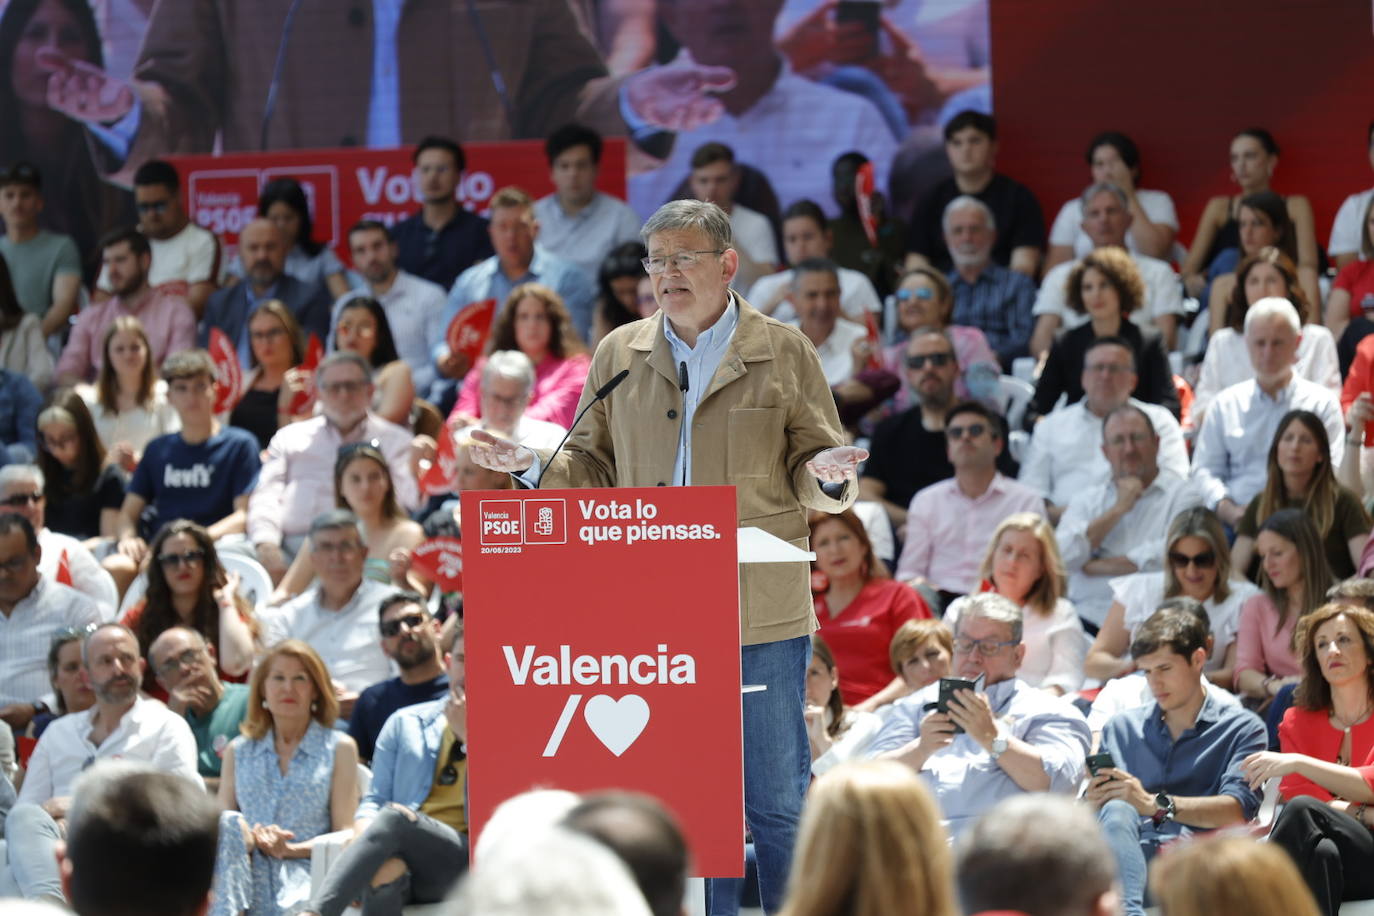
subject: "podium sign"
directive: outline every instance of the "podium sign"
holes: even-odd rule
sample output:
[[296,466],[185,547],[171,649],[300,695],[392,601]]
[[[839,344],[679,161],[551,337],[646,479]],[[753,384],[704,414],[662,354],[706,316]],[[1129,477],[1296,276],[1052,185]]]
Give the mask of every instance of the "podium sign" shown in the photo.
[[464,563],[466,677],[469,706],[469,819],[474,838],[500,801],[531,788],[562,788],[577,792],[622,788],[654,795],[672,810],[683,827],[699,876],[738,877],[743,860],[742,738],[735,491],[733,487],[643,488],[464,492],[461,505]]

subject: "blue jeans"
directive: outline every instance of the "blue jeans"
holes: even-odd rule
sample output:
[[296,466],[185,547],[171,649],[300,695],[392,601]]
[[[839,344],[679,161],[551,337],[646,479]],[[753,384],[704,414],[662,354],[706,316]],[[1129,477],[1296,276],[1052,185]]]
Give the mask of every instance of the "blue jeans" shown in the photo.
[[[810,776],[810,754],[804,719],[805,676],[810,657],[809,636],[741,647],[741,674],[743,685],[766,685],[768,689],[742,695],[745,816],[757,854],[760,899],[766,913],[775,913],[781,910],[802,804]],[[711,879],[707,883],[712,916],[737,912],[741,879]]]
[[1117,862],[1122,889],[1122,908],[1125,916],[1144,916],[1148,864],[1163,844],[1191,832],[1187,828],[1173,821],[1166,821],[1157,829],[1133,807],[1123,800],[1115,799],[1104,804],[1098,813],[1098,820],[1106,840]]

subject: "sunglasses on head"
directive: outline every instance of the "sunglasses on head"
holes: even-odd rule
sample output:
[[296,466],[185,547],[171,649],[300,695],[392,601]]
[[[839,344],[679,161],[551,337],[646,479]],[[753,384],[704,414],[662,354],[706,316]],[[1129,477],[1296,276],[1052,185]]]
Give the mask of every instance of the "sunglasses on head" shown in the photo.
[[1175,551],[1170,551],[1167,556],[1171,565],[1181,568],[1192,565],[1201,570],[1214,568],[1216,561],[1216,554],[1210,550],[1193,555],[1190,555]]

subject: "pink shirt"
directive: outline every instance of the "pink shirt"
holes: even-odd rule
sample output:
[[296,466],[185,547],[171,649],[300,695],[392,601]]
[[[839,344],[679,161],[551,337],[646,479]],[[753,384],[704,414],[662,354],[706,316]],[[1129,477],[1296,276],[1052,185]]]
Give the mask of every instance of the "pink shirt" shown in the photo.
[[283,536],[304,535],[317,516],[335,507],[334,470],[340,445],[377,439],[389,465],[397,499],[408,512],[419,508],[418,486],[410,470],[409,448],[413,435],[406,429],[369,413],[366,420],[345,440],[337,428],[322,415],[283,426],[269,442],[267,454],[248,505],[247,530],[252,543],[281,543]]
[[56,367],[57,375],[72,374],[84,381],[93,380],[103,361],[103,342],[106,331],[116,318],[125,315],[133,315],[139,319],[149,340],[154,365],[158,366],[168,354],[193,348],[195,344],[195,316],[184,298],[154,289],[149,295],[149,299],[138,312],[131,312],[122,299],[114,296],[102,303],[89,306],[80,312]]
[[1045,516],[1044,500],[1036,491],[997,473],[986,491],[975,499],[968,498],[959,488],[956,477],[927,486],[914,496],[909,507],[906,538],[895,577],[902,580],[920,576],[932,581],[938,589],[966,595],[976,588],[979,568],[996,527],[1006,517],[1019,511]]
[[1293,612],[1281,630],[1274,632],[1278,619],[1278,610],[1267,594],[1261,593],[1250,598],[1242,605],[1236,643],[1235,683],[1239,684],[1240,674],[1249,669],[1263,674],[1285,677],[1302,674],[1301,665],[1291,647],[1298,614]]
[[[564,359],[548,357],[535,367],[535,387],[523,416],[554,423],[568,429],[573,421],[591,360],[583,353]],[[462,388],[450,418],[461,413],[480,418],[480,390],[482,373],[487,357],[481,357],[464,379]]]

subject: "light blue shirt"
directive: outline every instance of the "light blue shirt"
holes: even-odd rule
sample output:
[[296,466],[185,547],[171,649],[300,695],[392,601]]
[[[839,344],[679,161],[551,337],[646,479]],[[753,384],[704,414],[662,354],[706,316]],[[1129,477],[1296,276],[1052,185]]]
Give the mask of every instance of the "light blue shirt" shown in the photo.
[[396,37],[406,0],[372,0],[374,21],[372,82],[368,113],[367,147],[395,147],[401,145],[399,66]]
[[676,365],[686,364],[689,387],[684,396],[682,431],[675,460],[672,484],[684,484],[684,467],[687,471],[685,483],[691,485],[690,473],[691,443],[694,415],[702,397],[706,393],[732,338],[738,323],[739,309],[732,293],[728,306],[717,322],[698,336],[696,346],[690,346],[677,335],[665,315],[662,325]]
[[[574,264],[536,244],[530,264],[524,275],[512,281],[500,268],[499,257],[495,255],[469,268],[458,276],[448,296],[440,326],[445,329],[464,306],[487,299],[495,299],[499,310],[503,306],[511,290],[524,283],[539,282],[555,290],[563,299],[579,335],[585,340],[589,339],[594,304],[597,294],[595,280]],[[433,354],[437,360],[447,353],[447,343],[440,339]]]
[[611,250],[622,243],[639,240],[641,223],[638,215],[621,200],[597,191],[590,203],[576,214],[569,215],[560,204],[556,194],[551,194],[535,202],[534,211],[539,224],[540,245],[576,264],[593,277],[599,272],[602,261]]
[[413,811],[418,810],[432,791],[438,758],[447,721],[443,711],[448,700],[444,698],[401,708],[388,717],[378,737],[372,761],[373,779],[370,789],[359,805],[354,819],[373,817],[389,803],[396,802]]

